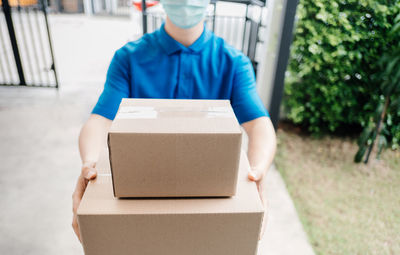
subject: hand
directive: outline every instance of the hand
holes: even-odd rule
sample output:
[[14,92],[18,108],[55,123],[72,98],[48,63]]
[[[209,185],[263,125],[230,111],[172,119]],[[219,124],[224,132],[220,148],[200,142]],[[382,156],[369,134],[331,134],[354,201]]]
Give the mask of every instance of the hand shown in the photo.
[[73,203],[73,217],[72,226],[75,233],[80,241],[82,241],[81,240],[78,223],[77,220],[77,210],[81,201],[86,188],[89,181],[95,179],[97,175],[97,171],[95,168],[95,164],[97,163],[91,162],[86,162],[88,163],[84,163],[82,167],[81,174],[78,179],[75,190],[73,193],[72,197]]
[[262,169],[261,170],[257,169],[251,169],[248,174],[248,178],[256,183],[260,198],[262,203],[264,207],[265,212],[262,224],[261,231],[259,238],[260,241],[263,237],[265,230],[268,216],[267,203],[268,205],[267,198],[265,187],[266,187],[265,182],[266,178],[265,177],[266,171]]

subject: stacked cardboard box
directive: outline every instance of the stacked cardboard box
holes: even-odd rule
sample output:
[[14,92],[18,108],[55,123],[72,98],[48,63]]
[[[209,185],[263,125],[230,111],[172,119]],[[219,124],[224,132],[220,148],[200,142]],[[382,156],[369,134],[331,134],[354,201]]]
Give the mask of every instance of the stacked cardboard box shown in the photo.
[[113,123],[108,138],[114,193],[116,197],[178,197],[209,196],[231,196],[235,194],[242,133],[238,122],[228,100],[202,100],[138,99],[123,99]]
[[[230,156],[232,161],[239,161],[235,171],[229,168],[216,169],[215,171],[227,171],[235,176],[233,181],[217,183],[215,185],[229,186],[221,189],[213,189],[212,193],[205,193],[206,198],[187,197],[189,196],[205,196],[184,184],[186,180],[196,185],[195,180],[191,179],[189,175],[194,174],[202,178],[200,172],[204,170],[210,179],[224,174],[213,175],[202,168],[186,169],[187,173],[180,170],[175,170],[184,175],[184,179],[164,184],[162,180],[170,180],[167,172],[163,172],[162,167],[158,170],[162,176],[157,182],[165,186],[161,189],[157,189],[157,184],[151,184],[151,179],[144,181],[153,187],[162,198],[143,198],[153,193],[143,187],[130,189],[129,182],[135,182],[135,175],[130,176],[131,180],[127,183],[116,181],[115,175],[116,171],[127,171],[123,174],[129,175],[129,171],[146,175],[146,168],[139,168],[115,169],[114,162],[127,159],[115,157],[111,161],[111,171],[108,155],[102,155],[97,165],[99,173],[97,178],[89,183],[78,211],[78,218],[85,255],[123,255],[128,254],[157,255],[161,254],[166,255],[219,255],[223,254],[252,255],[257,254],[258,239],[264,214],[264,210],[259,197],[256,185],[247,178],[249,164],[245,153],[241,153],[239,146],[238,157]],[[115,141],[113,134],[119,135],[114,129],[110,131],[109,142],[112,157],[119,153],[113,145],[124,147],[129,151],[134,149],[129,144],[135,142],[135,138],[129,141],[123,139]],[[118,198],[114,196],[119,185],[125,185],[124,189],[129,197],[135,193],[137,198]],[[215,135],[214,140],[218,140],[218,126],[214,126],[214,132],[207,133],[206,137]],[[189,110],[186,105],[181,118],[187,118],[187,111],[199,111],[196,107]],[[174,136],[179,137],[179,134],[162,133],[163,137]],[[143,128],[143,134],[138,135],[133,132],[134,136],[144,135],[146,124],[136,130]],[[145,139],[135,150],[145,147]],[[185,141],[192,144],[196,141],[202,142],[202,139],[190,141],[190,139]],[[205,180],[206,184],[212,189],[211,180]],[[165,197],[182,193],[183,197]],[[189,133],[191,137],[196,137],[200,132]],[[173,177],[177,177],[174,168],[168,168],[173,173]],[[210,197],[210,195],[223,194],[223,197]],[[202,114],[207,114],[211,111],[207,107]],[[140,156],[133,161],[128,165],[141,160]],[[228,190],[236,195],[226,196]],[[186,188],[174,188],[174,185],[181,185]],[[208,148],[218,154],[219,149]],[[143,180],[142,176],[137,174],[136,179]],[[156,142],[151,147],[157,151]],[[177,109],[169,113],[175,116]],[[220,119],[230,117],[221,114]],[[189,153],[178,149],[177,153]],[[161,108],[156,108],[157,113],[162,112]],[[121,132],[126,137],[129,131]],[[226,162],[234,167],[236,163]],[[149,133],[148,138],[153,135],[158,133]],[[237,149],[225,148],[233,152]],[[230,139],[235,140],[236,130],[234,135]],[[189,103],[185,101],[177,103],[182,104]],[[209,101],[201,103],[215,104]],[[220,136],[232,136],[224,133]],[[157,153],[153,159],[158,160]],[[200,127],[201,133],[205,130]],[[143,110],[133,109],[139,112]],[[236,146],[237,142],[231,143]]]

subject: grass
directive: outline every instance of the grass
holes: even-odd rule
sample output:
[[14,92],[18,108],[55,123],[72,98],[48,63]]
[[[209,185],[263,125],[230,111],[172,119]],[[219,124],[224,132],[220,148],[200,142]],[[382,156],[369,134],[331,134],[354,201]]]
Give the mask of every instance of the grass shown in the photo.
[[377,161],[370,165],[358,164],[353,163],[353,158],[357,150],[357,146],[354,140],[350,139],[329,137],[317,139],[288,130],[278,129],[278,152],[276,158],[276,164],[285,181],[289,191],[293,199],[301,220],[316,254],[323,255],[340,254],[363,255],[374,254],[385,255],[400,254],[400,152],[387,150],[383,153],[381,161]]

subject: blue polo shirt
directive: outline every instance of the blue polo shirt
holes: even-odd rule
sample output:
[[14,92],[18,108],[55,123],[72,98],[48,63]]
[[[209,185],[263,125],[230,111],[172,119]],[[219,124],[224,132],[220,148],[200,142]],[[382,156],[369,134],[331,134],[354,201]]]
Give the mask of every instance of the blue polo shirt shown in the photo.
[[190,46],[186,47],[169,36],[162,25],[161,28],[150,34],[146,34],[137,41],[129,42],[115,52],[108,70],[104,89],[92,113],[101,115],[111,120],[114,119],[122,98],[213,99],[229,99],[238,121],[242,123],[264,116],[269,116],[257,93],[254,70],[250,61],[244,54],[226,43],[223,39],[216,36],[205,27],[200,37]]

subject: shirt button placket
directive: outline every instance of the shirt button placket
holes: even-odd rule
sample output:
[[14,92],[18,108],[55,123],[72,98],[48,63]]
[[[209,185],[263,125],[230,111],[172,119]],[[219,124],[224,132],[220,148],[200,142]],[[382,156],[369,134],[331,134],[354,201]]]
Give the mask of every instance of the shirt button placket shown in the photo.
[[185,53],[183,58],[182,67],[183,81],[181,85],[182,96],[185,98],[191,98],[191,85],[192,87],[191,80],[191,64],[190,57],[191,57],[189,54]]
[[177,93],[178,98],[183,98],[184,96],[183,90],[185,82],[184,77],[184,66],[185,60],[184,62],[185,56],[184,52],[182,52],[180,53],[179,70],[179,76],[178,91],[178,95]]

